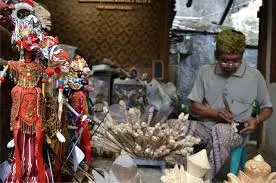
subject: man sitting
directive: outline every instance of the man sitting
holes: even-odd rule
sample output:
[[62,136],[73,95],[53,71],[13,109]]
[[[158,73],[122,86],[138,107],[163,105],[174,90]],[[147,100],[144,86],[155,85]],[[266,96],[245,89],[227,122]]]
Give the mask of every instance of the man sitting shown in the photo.
[[[242,33],[234,30],[225,30],[216,35],[216,49],[215,53],[216,63],[202,66],[199,71],[193,87],[188,97],[191,101],[191,111],[201,121],[191,121],[187,124],[188,128],[187,135],[192,135],[201,138],[207,145],[207,149],[209,153],[209,159],[212,169],[208,176],[210,180],[218,173],[229,156],[231,149],[240,145],[244,142],[246,135],[255,131],[260,124],[271,116],[272,112],[272,105],[264,78],[258,70],[247,66],[246,64],[242,62],[242,57],[246,46],[245,37]],[[260,114],[256,117],[251,117],[253,109],[252,104],[255,100],[260,107]],[[237,133],[232,124],[238,121],[242,122],[246,127]]]

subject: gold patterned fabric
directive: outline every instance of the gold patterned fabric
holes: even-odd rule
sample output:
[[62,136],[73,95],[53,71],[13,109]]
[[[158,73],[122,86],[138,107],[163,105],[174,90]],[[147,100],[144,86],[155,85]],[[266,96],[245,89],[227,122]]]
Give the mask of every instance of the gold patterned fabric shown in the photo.
[[32,134],[35,133],[35,126],[40,126],[38,127],[43,128],[44,109],[44,100],[41,89],[37,85],[40,79],[40,74],[42,70],[42,66],[36,62],[27,63],[23,61],[8,61],[13,74],[13,78],[17,84],[12,90],[11,94],[12,96],[11,122],[12,129],[18,128],[22,129],[24,133]]
[[9,64],[12,71],[14,82],[19,86],[27,88],[33,88],[37,86],[40,79],[40,73],[42,73],[42,70],[43,68],[41,64],[32,62],[31,63],[27,63],[23,61],[9,61]]
[[[17,126],[18,121],[20,121],[19,127],[21,127],[22,122],[23,123],[29,126],[37,125],[41,128],[43,128],[44,106],[43,104],[44,102],[42,95],[41,89],[37,87],[35,88],[24,88],[18,85],[13,88],[11,93],[12,97],[11,121],[11,125],[13,129],[19,126]],[[27,127],[23,129],[32,129],[32,127]],[[28,130],[27,130],[26,133],[32,132]]]

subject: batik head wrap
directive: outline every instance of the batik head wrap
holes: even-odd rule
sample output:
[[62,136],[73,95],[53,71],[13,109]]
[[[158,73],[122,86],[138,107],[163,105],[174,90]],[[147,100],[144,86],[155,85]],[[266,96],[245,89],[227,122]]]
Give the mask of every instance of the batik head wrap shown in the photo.
[[246,39],[244,34],[238,31],[237,31],[230,29],[226,29],[228,30],[224,30],[217,35],[216,38],[216,51],[220,53],[227,54],[243,54],[244,51],[246,46],[246,42],[245,41]]

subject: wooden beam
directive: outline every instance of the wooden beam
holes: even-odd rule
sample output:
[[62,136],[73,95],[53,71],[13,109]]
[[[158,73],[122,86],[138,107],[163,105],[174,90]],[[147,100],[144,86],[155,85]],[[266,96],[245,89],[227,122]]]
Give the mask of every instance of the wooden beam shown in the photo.
[[0,65],[4,66],[8,64],[8,61],[4,60],[6,59],[0,58]]
[[0,35],[3,36],[10,36],[11,38],[11,33],[5,28],[1,25],[0,26],[0,32],[6,34],[4,35]]
[[275,9],[276,5],[276,4],[275,0],[272,0],[272,26],[271,24],[272,29],[271,32],[272,30],[271,47],[271,55],[267,55],[271,57],[271,61],[270,80],[271,83],[276,83],[276,52],[274,50],[276,46],[276,18],[275,20],[276,15],[276,11],[274,10],[273,9]]
[[219,22],[219,25],[222,25],[227,15],[228,14],[231,7],[234,1],[235,0],[229,0],[228,5],[227,3],[226,9],[225,9],[221,18]]

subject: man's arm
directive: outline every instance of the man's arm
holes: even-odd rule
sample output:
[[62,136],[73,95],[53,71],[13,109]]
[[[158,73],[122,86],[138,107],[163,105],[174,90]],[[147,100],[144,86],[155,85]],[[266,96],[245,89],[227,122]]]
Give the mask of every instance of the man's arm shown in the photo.
[[233,121],[233,117],[231,113],[225,109],[214,109],[207,106],[201,103],[193,101],[191,101],[191,111],[192,113],[197,115],[199,118],[204,119],[204,118],[213,120],[219,122],[230,123]]
[[257,116],[258,120],[258,124],[262,123],[268,119],[272,114],[273,110],[272,107],[266,107],[260,110],[260,114]]
[[201,103],[193,101],[191,101],[191,106],[190,108],[192,113],[197,115],[200,119],[201,118],[216,119],[217,115],[217,111]]
[[257,77],[255,79],[257,83],[257,94],[256,101],[257,103],[260,107],[261,108],[260,113],[256,118],[252,117],[250,117],[240,120],[243,122],[247,123],[248,125],[246,128],[241,131],[241,133],[246,133],[244,134],[251,133],[257,128],[258,124],[261,124],[271,116],[273,111],[267,86],[265,80],[260,72],[257,70],[255,77]]
[[250,117],[243,119],[242,120],[242,121],[247,123],[248,125],[247,127],[240,131],[240,133],[244,133],[246,134],[251,133],[255,131],[256,128],[257,130],[258,125],[262,123],[266,120],[271,116],[273,111],[272,107],[265,107],[260,110],[260,114],[256,117]]

